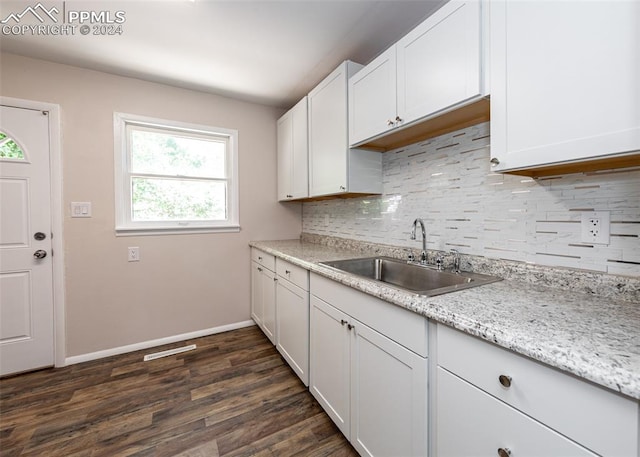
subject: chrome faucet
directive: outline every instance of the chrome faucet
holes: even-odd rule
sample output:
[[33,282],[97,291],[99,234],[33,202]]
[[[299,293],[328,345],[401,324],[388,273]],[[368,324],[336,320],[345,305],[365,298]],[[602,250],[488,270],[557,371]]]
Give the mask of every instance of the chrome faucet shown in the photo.
[[417,218],[413,223],[410,238],[412,240],[416,240],[416,228],[419,223],[421,227],[422,241],[422,251],[420,257],[420,264],[427,265],[426,238],[426,234],[424,222],[421,218]]

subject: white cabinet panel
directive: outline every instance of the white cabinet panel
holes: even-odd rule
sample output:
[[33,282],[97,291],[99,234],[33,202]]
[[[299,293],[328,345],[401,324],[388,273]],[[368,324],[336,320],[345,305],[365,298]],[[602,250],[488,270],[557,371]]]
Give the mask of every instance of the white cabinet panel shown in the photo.
[[350,437],[350,348],[349,333],[345,331],[345,324],[349,317],[311,294],[310,357],[310,391],[345,436]]
[[363,456],[427,456],[427,417],[427,367],[426,360],[357,321],[352,321],[352,333],[351,441],[356,450]]
[[[403,129],[412,129],[414,133],[403,132],[406,138],[399,142],[406,145],[426,121],[482,98],[486,93],[485,43],[485,32],[483,4],[480,0],[454,1],[447,3],[349,80],[350,145],[364,144],[374,137],[382,138]],[[471,121],[468,113],[457,119],[453,118],[447,122]],[[437,129],[443,129],[447,125],[439,124]]]
[[275,295],[276,291],[275,280],[275,257],[252,247],[251,252],[252,261],[251,264],[251,317],[262,330],[274,345],[275,343],[276,321],[276,299]]
[[425,116],[442,110],[481,94],[481,47],[481,18],[479,1],[451,1],[398,42],[396,46],[398,75],[397,82],[397,111],[402,123],[408,123]]
[[309,384],[309,293],[279,276],[276,288],[277,343],[275,346],[306,386]]
[[[437,333],[438,351],[438,365],[457,375],[491,395],[519,410],[543,424],[559,432],[598,454],[615,456],[638,455],[639,407],[638,402],[567,374],[520,355],[443,325],[439,325]],[[504,386],[500,376],[508,376],[508,384]],[[470,409],[467,413],[472,416],[475,411]]]
[[510,407],[443,369],[438,367],[437,378],[438,389],[436,425],[437,431],[437,457],[486,456],[497,456],[499,449],[509,450],[514,457],[566,456],[596,457],[592,453],[550,429]]
[[[328,414],[362,456],[426,456],[428,447],[427,414],[427,359],[402,346],[388,337],[361,322],[345,311],[357,309],[361,300],[353,298],[341,284],[333,283],[335,290],[331,291],[331,283],[324,284],[318,291],[313,288],[319,284],[316,276],[312,274],[311,295],[310,390]],[[371,299],[373,306],[369,308],[371,313],[377,313],[375,298],[353,291],[364,299]],[[316,296],[316,291],[325,297],[333,297],[333,302],[329,303]],[[395,327],[396,323],[388,323],[391,328]],[[394,309],[393,305],[387,304],[388,308]]]
[[380,154],[372,151],[349,150],[348,127],[348,79],[359,71],[363,66],[352,62],[346,61],[329,75],[315,88],[308,94],[309,108],[309,197],[316,197],[345,194],[378,194],[382,192],[382,159]]
[[493,1],[491,5],[491,126],[492,158],[499,162],[493,169],[502,171],[593,159],[640,150],[640,52],[638,33],[640,26],[640,1],[605,2],[538,1],[534,2]]
[[308,132],[307,97],[305,97],[278,120],[277,125],[278,194],[278,200],[283,201],[308,197]]
[[349,136],[350,144],[358,143],[395,127],[396,99],[396,52],[395,47],[391,47],[352,77],[349,81]]

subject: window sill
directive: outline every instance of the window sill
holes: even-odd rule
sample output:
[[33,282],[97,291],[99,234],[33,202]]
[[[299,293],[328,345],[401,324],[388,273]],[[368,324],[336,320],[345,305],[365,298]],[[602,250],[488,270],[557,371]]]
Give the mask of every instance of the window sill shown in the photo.
[[183,228],[177,227],[145,227],[141,228],[121,227],[116,227],[115,232],[116,236],[137,236],[172,235],[202,234],[217,233],[232,233],[240,231],[240,225],[227,225],[229,226],[211,227],[187,227]]

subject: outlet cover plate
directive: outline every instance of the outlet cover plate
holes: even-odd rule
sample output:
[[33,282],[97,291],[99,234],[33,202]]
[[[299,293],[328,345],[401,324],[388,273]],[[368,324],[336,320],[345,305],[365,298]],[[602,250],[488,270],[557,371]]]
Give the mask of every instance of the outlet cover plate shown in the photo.
[[581,241],[585,243],[609,245],[610,239],[610,211],[594,211],[592,212],[582,212],[581,217]]

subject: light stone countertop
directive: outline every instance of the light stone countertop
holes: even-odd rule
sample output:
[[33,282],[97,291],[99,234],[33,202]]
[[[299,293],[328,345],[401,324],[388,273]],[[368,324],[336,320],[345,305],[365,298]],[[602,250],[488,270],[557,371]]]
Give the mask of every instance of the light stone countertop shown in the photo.
[[527,282],[507,280],[433,297],[426,297],[407,292],[370,280],[320,265],[317,262],[378,255],[297,240],[278,241],[254,241],[250,245],[316,273],[422,315],[439,323],[447,325],[621,393],[640,401],[640,304],[611,298],[585,294],[570,290],[552,288]]

